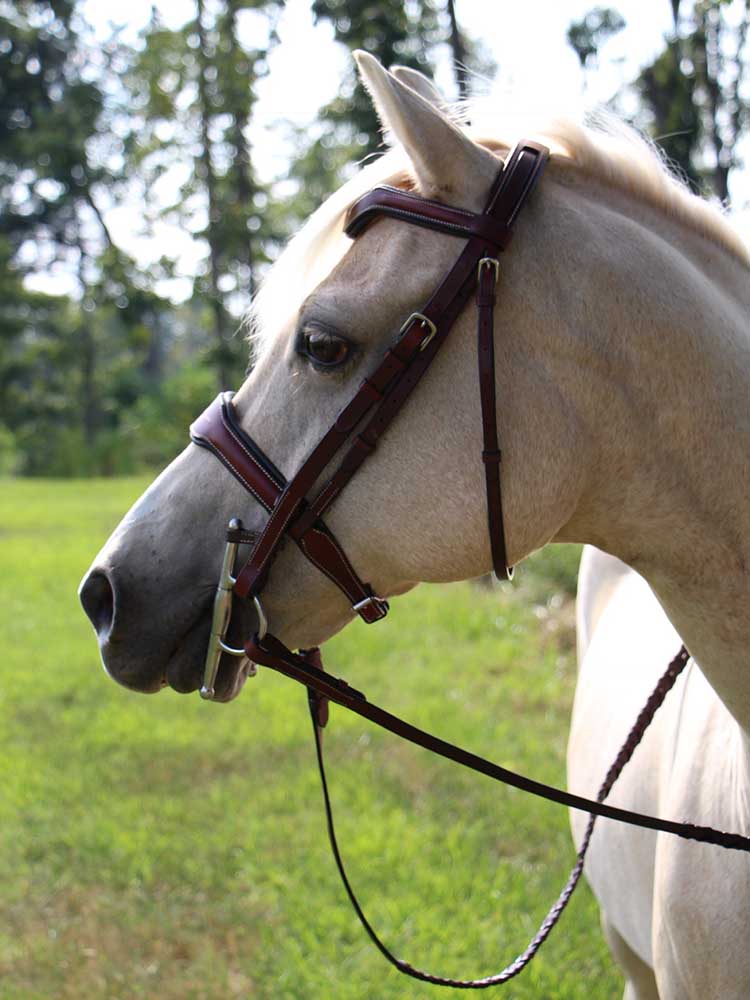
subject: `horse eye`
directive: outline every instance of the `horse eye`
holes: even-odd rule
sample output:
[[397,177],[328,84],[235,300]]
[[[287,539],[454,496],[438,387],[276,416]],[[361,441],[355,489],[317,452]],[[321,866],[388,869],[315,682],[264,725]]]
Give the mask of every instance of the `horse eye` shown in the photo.
[[317,365],[330,368],[341,365],[348,358],[350,346],[348,342],[342,338],[320,330],[312,330],[304,333],[304,353]]

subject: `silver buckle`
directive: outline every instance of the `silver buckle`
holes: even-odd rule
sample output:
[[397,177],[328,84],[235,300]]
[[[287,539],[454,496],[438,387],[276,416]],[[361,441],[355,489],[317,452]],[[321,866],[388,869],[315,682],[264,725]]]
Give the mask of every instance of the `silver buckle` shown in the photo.
[[403,336],[406,330],[416,321],[420,322],[423,328],[427,328],[427,332],[424,337],[419,346],[420,351],[424,350],[437,333],[437,325],[420,312],[413,312],[407,319],[402,326],[399,332],[399,337]]
[[482,257],[478,263],[478,277],[481,277],[482,268],[486,265],[494,267],[495,275],[495,281],[496,283],[499,279],[500,262],[497,258],[489,257]]
[[384,617],[388,609],[388,601],[375,595],[370,595],[361,601],[356,603],[352,606],[352,610],[358,613],[363,609],[370,606],[375,607],[379,612],[384,608],[381,617]]

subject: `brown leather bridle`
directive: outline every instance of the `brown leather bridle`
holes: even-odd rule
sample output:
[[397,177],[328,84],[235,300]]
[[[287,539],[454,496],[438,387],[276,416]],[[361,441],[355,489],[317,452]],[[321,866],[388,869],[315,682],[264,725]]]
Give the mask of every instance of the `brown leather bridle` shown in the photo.
[[[472,294],[476,293],[478,366],[489,535],[493,567],[498,578],[509,579],[500,482],[501,455],[497,427],[493,320],[499,257],[510,241],[513,224],[544,169],[549,153],[543,145],[525,140],[511,152],[493,185],[483,213],[471,213],[391,187],[377,187],[351,206],[345,231],[353,239],[383,215],[466,239],[464,249],[420,312],[411,313],[377,367],[367,377],[289,482],[238,423],[230,393],[221,393],[191,427],[191,440],[212,452],[270,515],[259,535],[244,531],[238,519],[230,522],[201,694],[212,699],[221,654],[245,656],[254,664],[269,667],[303,684],[308,690],[331,845],[345,888],[364,928],[383,955],[403,973],[434,984],[478,989],[505,982],[523,970],[557,922],[579,879],[597,815],[737,850],[750,851],[750,838],[633,812],[603,802],[690,656],[683,645],[647,702],[593,801],[521,776],[423,731],[374,705],[360,692],[324,671],[318,649],[294,653],[268,632],[260,596],[281,543],[289,536],[311,562],[339,587],[356,613],[368,624],[381,620],[390,608],[359,575],[322,518],[380,440],[433,361]],[[422,972],[392,954],[369,924],[349,883],[337,845],[323,759],[322,730],[327,721],[329,700],[338,703],[403,738],[481,773],[539,796],[591,814],[570,879],[527,949],[500,974],[479,979],[455,980]],[[259,617],[259,631],[239,649],[225,643],[234,597],[254,601]],[[236,577],[233,570],[237,547],[244,542],[251,552]],[[327,468],[342,453],[338,466],[312,494]]]
[[[472,292],[477,288],[479,374],[487,492],[487,509],[493,565],[498,576],[505,579],[512,574],[507,564],[500,485],[500,460],[496,417],[493,318],[500,252],[508,245],[515,219],[542,172],[548,156],[545,146],[525,141],[513,151],[494,184],[483,214],[474,214],[389,187],[376,188],[351,206],[345,232],[354,239],[372,222],[385,214],[416,225],[468,238],[463,251],[421,311],[412,313],[376,368],[364,381],[288,484],[259,448],[244,434],[234,416],[230,395],[222,393],[191,426],[192,441],[213,451],[259,503],[269,511],[269,517],[233,587],[238,598],[257,597],[264,585],[272,562],[285,535],[290,534],[307,558],[341,588],[353,609],[369,624],[387,615],[388,602],[375,596],[370,585],[361,581],[332,533],[323,525],[322,516],[367,459],[436,356]],[[307,496],[342,449],[344,454],[338,467],[310,501]]]

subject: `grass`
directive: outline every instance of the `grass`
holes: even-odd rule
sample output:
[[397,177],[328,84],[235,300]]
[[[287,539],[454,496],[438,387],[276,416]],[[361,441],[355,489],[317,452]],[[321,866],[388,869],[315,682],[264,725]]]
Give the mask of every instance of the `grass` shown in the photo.
[[[78,482],[0,481],[0,632],[6,639],[0,690],[2,785],[0,797],[0,996],[5,1000],[245,998],[352,1000],[449,996],[451,992],[409,981],[387,966],[366,939],[343,894],[329,853],[303,691],[282,677],[262,674],[229,706],[215,706],[170,692],[146,699],[119,688],[102,673],[93,636],[76,600],[76,585],[96,551],[145,482],[132,479]],[[487,975],[511,960],[525,945],[567,877],[573,858],[565,811],[510,790],[404,744],[334,707],[326,739],[339,836],[354,884],[372,920],[395,951],[421,967],[450,976]],[[372,699],[454,742],[546,781],[564,782],[564,746],[575,674],[571,606],[577,551],[556,547],[522,566],[515,589],[463,585],[424,587],[396,602],[389,620],[371,629],[356,623],[329,645],[326,663]],[[596,906],[584,885],[535,963],[502,993],[509,998],[613,1000],[623,991],[600,934]]]

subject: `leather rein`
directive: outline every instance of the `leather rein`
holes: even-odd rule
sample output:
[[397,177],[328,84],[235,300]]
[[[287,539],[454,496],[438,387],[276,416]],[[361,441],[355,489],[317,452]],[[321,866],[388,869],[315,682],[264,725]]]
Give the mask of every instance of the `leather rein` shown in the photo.
[[[383,215],[466,239],[462,252],[420,312],[411,313],[377,367],[363,381],[294,476],[289,482],[239,425],[230,393],[221,393],[189,429],[194,443],[211,451],[269,514],[261,534],[244,531],[238,518],[230,522],[206,660],[201,697],[211,699],[222,654],[244,658],[296,680],[307,688],[331,847],[347,893],[359,919],[374,944],[399,971],[425,982],[460,988],[483,988],[504,983],[522,971],[555,926],[579,880],[597,816],[728,848],[750,852],[750,838],[695,825],[667,820],[608,805],[605,800],[663,701],[690,658],[683,645],[645,705],[593,800],[529,779],[415,727],[369,701],[363,693],[324,671],[318,648],[294,653],[269,632],[260,596],[281,543],[289,536],[312,563],[341,589],[353,610],[369,625],[384,618],[390,607],[359,575],[322,517],[365,461],[426,372],[473,293],[477,310],[477,349],[489,537],[494,571],[500,580],[513,577],[507,561],[500,481],[501,458],[495,400],[494,310],[500,255],[511,239],[513,224],[544,169],[549,153],[544,146],[526,140],[513,149],[493,185],[483,213],[471,213],[389,187],[377,187],[351,206],[345,233],[353,239]],[[458,981],[424,972],[393,955],[370,925],[349,882],[338,847],[324,763],[322,734],[331,700],[408,741],[494,779],[591,815],[575,863],[564,889],[524,952],[497,975]],[[234,597],[254,601],[259,621],[258,632],[239,649],[226,642]],[[234,564],[239,545],[250,545],[250,555],[235,576]],[[324,472],[341,453],[339,463],[312,495]]]

